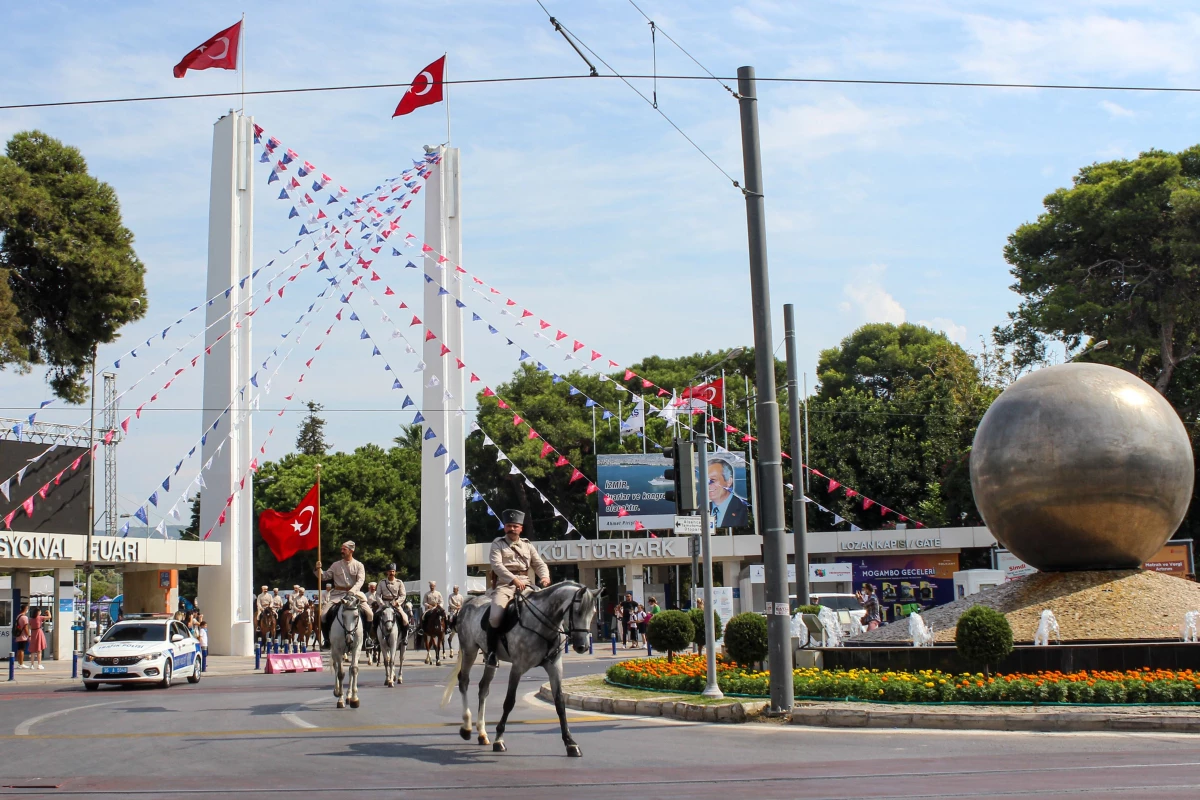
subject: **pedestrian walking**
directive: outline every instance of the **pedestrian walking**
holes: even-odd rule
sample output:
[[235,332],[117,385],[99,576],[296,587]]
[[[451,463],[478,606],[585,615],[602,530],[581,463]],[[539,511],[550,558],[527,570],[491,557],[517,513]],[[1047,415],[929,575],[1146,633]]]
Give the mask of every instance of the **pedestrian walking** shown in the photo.
[[31,669],[45,670],[42,661],[42,651],[46,649],[46,640],[43,628],[44,622],[40,608],[35,610],[29,620],[29,627],[30,631],[28,644],[31,661]]
[[14,627],[14,639],[19,670],[30,668],[25,663],[25,657],[28,652],[28,647],[30,635],[30,622],[28,614],[28,604],[23,602]]

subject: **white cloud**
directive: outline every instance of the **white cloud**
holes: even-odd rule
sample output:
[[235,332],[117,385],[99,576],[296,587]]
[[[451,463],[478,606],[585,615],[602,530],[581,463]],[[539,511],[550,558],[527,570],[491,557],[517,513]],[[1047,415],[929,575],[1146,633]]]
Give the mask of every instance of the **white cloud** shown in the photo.
[[739,26],[746,28],[753,31],[765,33],[773,30],[774,26],[764,18],[744,6],[736,6],[731,11],[731,15]]
[[1099,104],[1100,108],[1104,110],[1111,116],[1115,118],[1121,117],[1130,118],[1134,116],[1133,111],[1108,100],[1104,100]]
[[959,61],[964,68],[993,80],[1025,82],[1048,82],[1071,76],[1171,76],[1177,78],[1196,75],[1200,64],[1194,44],[1200,33],[1200,15],[1188,14],[1174,19],[1152,20],[1123,19],[1093,14],[1089,16],[1064,16],[1032,21],[1003,19],[979,15],[967,16],[964,21],[966,32],[975,41]]
[[870,323],[883,322],[901,325],[906,319],[905,309],[882,285],[881,280],[886,270],[886,265],[874,264],[868,267],[852,271],[850,281],[843,286],[843,293],[847,300],[840,305],[841,310],[847,313],[856,313],[862,323]]
[[887,144],[896,144],[896,130],[920,122],[916,115],[902,109],[885,107],[867,108],[841,95],[814,103],[769,109],[762,125],[763,150],[774,160],[806,161],[853,149],[875,149]]
[[958,324],[948,318],[938,317],[928,321],[922,320],[917,323],[918,324],[935,331],[939,331],[945,334],[951,341],[961,345],[965,344],[967,335],[967,331],[966,326]]

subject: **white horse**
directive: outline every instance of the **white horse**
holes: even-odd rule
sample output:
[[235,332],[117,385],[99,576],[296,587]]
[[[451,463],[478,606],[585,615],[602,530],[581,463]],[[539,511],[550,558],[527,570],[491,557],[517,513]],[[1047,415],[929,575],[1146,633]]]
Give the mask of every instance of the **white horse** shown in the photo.
[[[503,739],[508,717],[514,707],[520,677],[529,670],[540,665],[547,672],[568,756],[581,757],[581,749],[572,737],[567,722],[562,687],[562,662],[565,634],[578,654],[587,653],[598,599],[603,590],[591,590],[570,580],[538,591],[527,592],[512,602],[520,604],[516,625],[502,637],[497,649],[498,658],[511,664],[508,689],[493,748],[495,752],[507,751]],[[449,703],[456,684],[462,699],[463,713],[460,735],[465,741],[471,738],[471,715],[468,696],[470,671],[480,650],[486,652],[487,637],[480,622],[489,615],[490,599],[484,595],[468,599],[460,612],[457,626],[460,639],[459,659],[447,683],[442,702],[443,707]],[[491,683],[497,668],[485,666],[478,692],[477,740],[480,745],[489,744],[485,721],[485,709]]]
[[376,634],[385,675],[385,686],[391,688],[397,683],[403,684],[402,671],[404,657],[407,646],[407,626],[403,626],[399,612],[392,605],[386,605],[378,613],[379,617]]
[[1046,609],[1041,612],[1038,628],[1035,633],[1034,642],[1034,646],[1048,646],[1051,634],[1061,643],[1060,629],[1053,611]]
[[[330,659],[335,678],[334,694],[337,699],[337,708],[344,708],[348,702],[351,708],[358,708],[360,704],[358,693],[359,656],[364,640],[363,622],[359,612],[360,600],[356,595],[346,594],[338,603],[338,610],[330,630]],[[343,684],[347,667],[343,660],[349,655],[349,686],[343,692]]]

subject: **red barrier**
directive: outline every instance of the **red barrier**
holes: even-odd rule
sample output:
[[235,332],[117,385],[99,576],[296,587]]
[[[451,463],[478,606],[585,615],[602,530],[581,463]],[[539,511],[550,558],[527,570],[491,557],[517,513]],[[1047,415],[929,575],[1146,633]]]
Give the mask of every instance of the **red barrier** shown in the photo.
[[292,672],[324,671],[320,651],[311,653],[279,654],[268,654],[264,674],[270,674]]

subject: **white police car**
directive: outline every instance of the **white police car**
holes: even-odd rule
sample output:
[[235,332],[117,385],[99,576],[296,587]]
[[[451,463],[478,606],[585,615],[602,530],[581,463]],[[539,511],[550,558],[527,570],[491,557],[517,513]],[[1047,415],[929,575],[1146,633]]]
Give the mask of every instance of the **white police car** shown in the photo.
[[191,636],[183,624],[166,615],[130,615],[110,627],[101,639],[86,652],[81,670],[86,690],[96,690],[101,683],[156,683],[164,688],[169,687],[176,676],[187,675],[189,683],[198,683],[201,677],[201,651],[199,642]]

